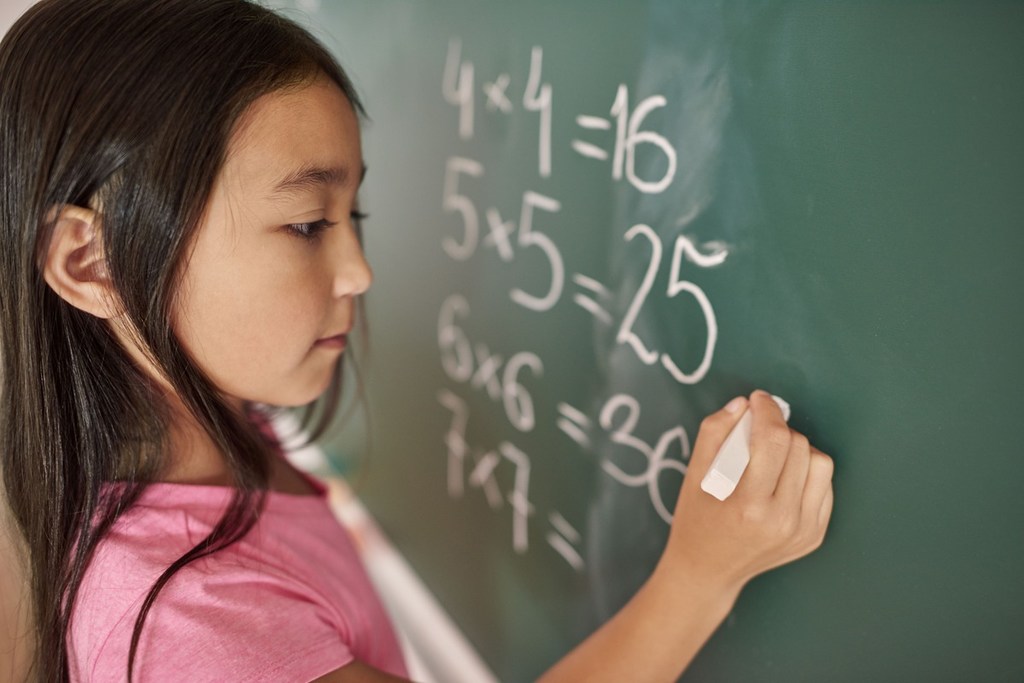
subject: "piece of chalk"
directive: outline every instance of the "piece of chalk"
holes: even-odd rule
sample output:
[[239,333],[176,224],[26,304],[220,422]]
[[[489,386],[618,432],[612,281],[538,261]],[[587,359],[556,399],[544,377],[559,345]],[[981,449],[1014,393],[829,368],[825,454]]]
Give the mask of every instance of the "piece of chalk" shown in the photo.
[[[750,460],[749,448],[752,422],[752,416],[748,409],[723,443],[701,483],[702,490],[723,501],[734,491]],[[782,411],[784,419],[788,422],[791,412],[789,404],[779,397],[772,395],[773,399]]]

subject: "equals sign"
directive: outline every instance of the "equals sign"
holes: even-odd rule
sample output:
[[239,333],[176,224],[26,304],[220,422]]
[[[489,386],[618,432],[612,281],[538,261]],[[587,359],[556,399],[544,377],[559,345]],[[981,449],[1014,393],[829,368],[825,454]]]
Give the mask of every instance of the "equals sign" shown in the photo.
[[612,325],[612,317],[598,302],[594,296],[600,299],[608,299],[610,294],[606,287],[599,282],[587,276],[577,273],[572,276],[572,281],[587,293],[578,293],[573,296],[573,301],[603,323]]
[[587,433],[591,426],[591,421],[584,413],[564,402],[557,403],[557,409],[560,416],[555,423],[563,432],[580,445],[585,448],[590,447],[590,440]]
[[578,572],[582,571],[585,566],[583,558],[574,546],[581,542],[581,535],[559,513],[553,512],[548,516],[553,528],[548,534],[546,539],[551,547],[557,552]]
[[[609,155],[607,151],[594,144],[575,139],[571,143],[572,148],[579,154],[584,157],[602,160],[607,160]],[[590,130],[610,130],[612,124],[609,120],[594,116],[585,115],[581,115],[576,118],[576,122],[579,127]]]

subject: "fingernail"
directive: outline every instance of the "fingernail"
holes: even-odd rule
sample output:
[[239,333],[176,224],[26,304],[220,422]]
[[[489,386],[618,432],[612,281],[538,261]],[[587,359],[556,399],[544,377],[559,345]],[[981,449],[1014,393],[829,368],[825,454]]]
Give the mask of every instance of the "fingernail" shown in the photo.
[[726,412],[735,414],[741,410],[744,406],[745,402],[745,397],[740,396],[731,400],[725,407]]
[[770,396],[766,391],[759,389],[758,389],[753,392],[754,395],[762,396],[760,397],[766,397]]

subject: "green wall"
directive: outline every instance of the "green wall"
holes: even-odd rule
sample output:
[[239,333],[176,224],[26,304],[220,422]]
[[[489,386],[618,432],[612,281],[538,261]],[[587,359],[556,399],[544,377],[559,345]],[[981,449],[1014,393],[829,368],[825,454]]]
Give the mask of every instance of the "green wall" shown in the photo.
[[372,350],[367,367],[370,436],[333,442],[333,454],[371,448],[358,486],[370,510],[502,680],[529,681],[615,611],[650,572],[669,530],[658,505],[670,506],[701,417],[755,386],[767,388],[793,404],[792,424],[834,457],[836,504],[828,539],[816,555],[755,580],[684,678],[694,681],[1024,681],[1024,459],[1019,446],[1024,226],[1024,4],[1009,2],[502,2],[377,0],[321,3],[308,18],[336,51],[366,100],[366,246],[378,277],[368,300]]

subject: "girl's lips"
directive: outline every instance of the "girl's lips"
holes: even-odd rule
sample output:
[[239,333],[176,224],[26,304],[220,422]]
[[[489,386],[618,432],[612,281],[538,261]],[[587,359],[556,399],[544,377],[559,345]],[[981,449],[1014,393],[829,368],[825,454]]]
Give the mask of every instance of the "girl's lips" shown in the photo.
[[347,343],[347,335],[342,334],[331,337],[320,339],[316,341],[315,346],[322,348],[337,349],[344,349]]

